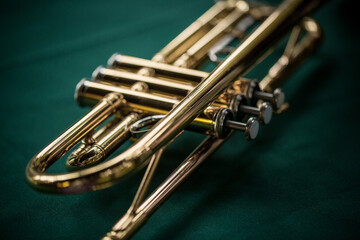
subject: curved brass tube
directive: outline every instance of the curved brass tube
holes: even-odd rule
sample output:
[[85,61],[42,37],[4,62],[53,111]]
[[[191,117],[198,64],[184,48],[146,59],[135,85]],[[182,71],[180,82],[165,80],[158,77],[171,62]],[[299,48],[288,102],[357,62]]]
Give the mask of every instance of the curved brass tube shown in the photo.
[[[152,130],[139,139],[133,146],[118,156],[102,164],[76,172],[56,175],[44,173],[47,168],[75,144],[75,140],[79,140],[87,134],[118,106],[122,103],[119,95],[113,94],[101,102],[90,112],[94,115],[87,115],[45,148],[29,162],[26,171],[27,181],[35,188],[39,190],[69,194],[78,193],[104,188],[110,186],[129,173],[144,165],[152,155],[169,142],[180,132],[212,101],[238,76],[246,73],[257,61],[268,50],[295,24],[317,5],[319,1],[291,0],[283,3],[249,36],[243,41],[241,45],[218,66],[181,101],[170,111],[168,115],[154,126]],[[82,130],[78,128],[90,122],[95,124]]]

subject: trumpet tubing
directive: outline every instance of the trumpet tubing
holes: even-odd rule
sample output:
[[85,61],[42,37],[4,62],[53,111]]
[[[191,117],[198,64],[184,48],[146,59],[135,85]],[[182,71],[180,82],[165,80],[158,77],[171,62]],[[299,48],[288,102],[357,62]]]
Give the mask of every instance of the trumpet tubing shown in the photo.
[[[192,171],[223,143],[235,130],[244,132],[247,141],[256,138],[259,126],[269,124],[273,111],[280,114],[284,109],[284,93],[278,88],[284,80],[315,48],[320,41],[322,33],[316,22],[306,16],[321,3],[321,1],[295,0],[287,0],[277,7],[240,1],[219,1],[166,46],[149,60],[118,54],[111,56],[106,67],[100,66],[93,72],[92,79],[84,79],[79,82],[75,92],[75,99],[80,106],[93,107],[88,113],[31,159],[26,170],[27,181],[34,188],[41,191],[65,194],[72,194],[101,189],[111,186],[130,173],[146,166],[145,173],[132,204],[127,212],[103,239],[128,239]],[[163,151],[185,130],[200,132],[206,136],[204,140],[182,164],[151,194],[145,200],[145,194]],[[265,57],[287,34],[292,30],[284,53],[261,81],[247,79],[243,76]],[[57,174],[49,174],[45,172],[51,165],[80,142],[82,143],[66,159],[66,167],[69,173]],[[106,158],[131,137],[137,139],[127,150],[110,160],[103,162]],[[217,65],[210,73],[197,69],[209,61]],[[114,117],[111,121],[101,126],[110,117]],[[256,28],[250,32],[251,26]],[[219,57],[225,54],[225,58]]]

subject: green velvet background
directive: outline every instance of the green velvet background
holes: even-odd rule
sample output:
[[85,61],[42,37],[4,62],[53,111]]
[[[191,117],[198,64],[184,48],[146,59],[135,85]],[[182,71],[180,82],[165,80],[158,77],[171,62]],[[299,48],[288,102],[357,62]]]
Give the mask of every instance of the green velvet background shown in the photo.
[[[281,116],[275,116],[270,126],[262,129],[257,140],[247,143],[238,132],[226,144],[201,166],[151,218],[133,239],[359,239],[360,215],[359,113],[359,27],[355,23],[357,13],[350,1],[333,0],[313,15],[323,27],[326,37],[319,51],[294,74],[284,86],[291,108]],[[79,195],[67,196],[49,195],[33,191],[25,182],[24,173],[26,165],[31,157],[88,110],[80,109],[73,100],[73,94],[76,83],[83,77],[89,77],[97,65],[104,64],[113,52],[118,52],[148,59],[213,4],[211,0],[145,1],[64,1],[47,1],[12,1],[2,2],[0,8],[0,74],[1,78],[0,157],[1,161],[0,188],[0,239],[99,239],[122,215],[130,203],[139,180],[134,176],[109,189]],[[154,182],[159,183],[182,159],[201,136],[189,133],[170,147],[161,164]],[[63,164],[59,162],[51,171],[60,171]]]

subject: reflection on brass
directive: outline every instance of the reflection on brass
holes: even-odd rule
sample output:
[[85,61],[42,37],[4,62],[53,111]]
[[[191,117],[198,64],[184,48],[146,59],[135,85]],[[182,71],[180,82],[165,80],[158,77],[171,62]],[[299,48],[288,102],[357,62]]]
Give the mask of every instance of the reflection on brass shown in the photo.
[[[320,4],[321,0],[286,0],[278,8],[252,2],[230,0],[219,1],[153,57],[149,60],[118,54],[114,54],[108,61],[108,66],[96,68],[91,79],[83,79],[76,87],[75,98],[79,105],[93,107],[89,112],[32,158],[26,169],[26,178],[31,187],[39,191],[63,194],[74,194],[107,188],[134,171],[147,166],[144,176],[130,208],[103,239],[126,239],[132,236],[192,171],[212,153],[235,131],[243,131],[247,140],[255,139],[259,129],[259,122],[264,125],[270,123],[272,112],[281,113],[289,104],[284,103],[285,95],[279,87],[285,79],[316,47],[321,39],[322,33],[318,23],[306,16]],[[154,192],[146,197],[147,190],[164,150],[185,130],[197,131],[205,135],[205,139]],[[246,79],[244,75],[269,54],[290,31],[291,33],[284,53],[261,81]],[[66,166],[69,172],[60,174],[50,174],[45,171],[66,153],[80,143],[67,159]],[[118,156],[105,161],[107,157],[130,138],[137,138],[136,142]],[[208,61],[212,61],[218,65],[209,73],[195,68]],[[221,52],[229,54],[222,60],[218,57]],[[111,115],[113,119],[105,123]]]

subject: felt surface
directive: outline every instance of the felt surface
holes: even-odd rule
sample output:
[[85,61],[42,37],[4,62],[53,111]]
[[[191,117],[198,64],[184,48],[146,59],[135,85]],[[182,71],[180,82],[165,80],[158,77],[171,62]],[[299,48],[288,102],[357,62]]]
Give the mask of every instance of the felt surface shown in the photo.
[[[261,129],[258,139],[247,143],[238,132],[197,170],[149,220],[133,239],[359,239],[360,213],[359,115],[359,45],[360,40],[355,9],[351,1],[330,1],[313,16],[324,28],[325,38],[321,48],[283,85],[291,108],[283,114],[275,117],[269,126]],[[148,59],[212,5],[211,0],[147,1],[7,1],[0,5],[0,54],[1,93],[0,144],[1,153],[0,196],[0,238],[5,239],[100,239],[125,212],[135,192],[141,172],[106,190],[71,196],[50,195],[34,191],[25,182],[24,172],[29,159],[88,110],[78,108],[73,99],[75,84],[83,77],[89,77],[94,69],[100,64],[104,65],[113,52],[117,52]],[[188,133],[169,147],[160,165],[154,182],[159,183],[186,155],[202,137],[197,134]],[[56,163],[51,171],[62,171],[63,163]]]

